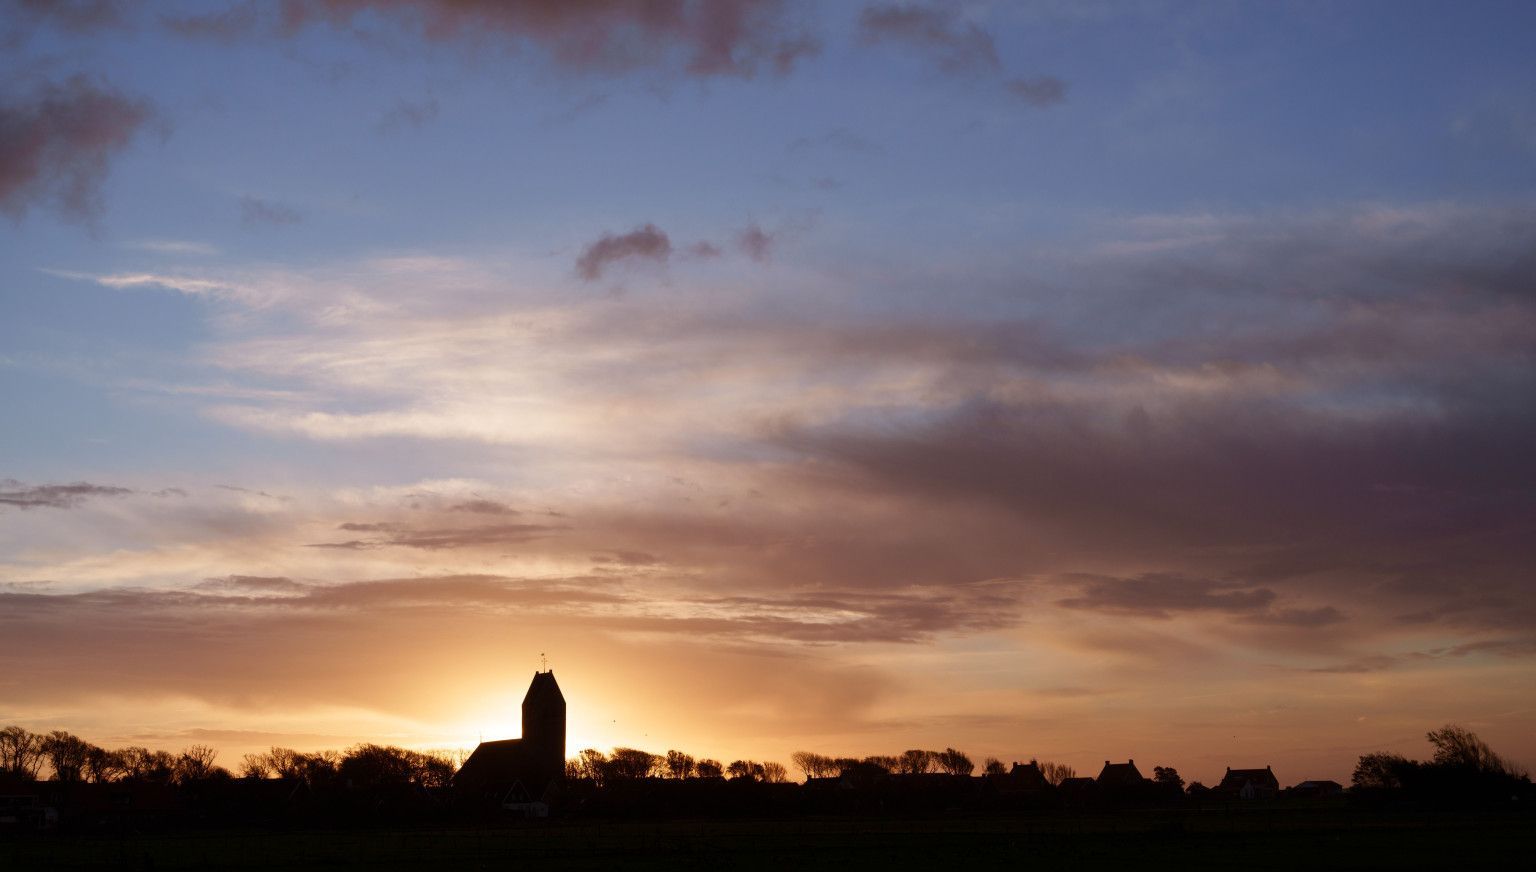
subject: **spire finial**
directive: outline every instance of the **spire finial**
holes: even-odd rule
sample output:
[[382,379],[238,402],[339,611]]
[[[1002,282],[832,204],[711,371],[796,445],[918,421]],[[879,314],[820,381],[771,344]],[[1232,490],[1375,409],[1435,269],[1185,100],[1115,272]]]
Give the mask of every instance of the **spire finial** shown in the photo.
[[548,662],[547,658],[542,651],[540,655],[541,663],[541,671],[548,672]]

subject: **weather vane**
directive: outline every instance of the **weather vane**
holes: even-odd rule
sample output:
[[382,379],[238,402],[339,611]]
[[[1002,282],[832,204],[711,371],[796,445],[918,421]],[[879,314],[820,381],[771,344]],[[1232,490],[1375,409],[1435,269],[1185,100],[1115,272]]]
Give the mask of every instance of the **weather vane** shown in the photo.
[[548,672],[547,658],[542,651],[540,655],[541,663],[541,671]]

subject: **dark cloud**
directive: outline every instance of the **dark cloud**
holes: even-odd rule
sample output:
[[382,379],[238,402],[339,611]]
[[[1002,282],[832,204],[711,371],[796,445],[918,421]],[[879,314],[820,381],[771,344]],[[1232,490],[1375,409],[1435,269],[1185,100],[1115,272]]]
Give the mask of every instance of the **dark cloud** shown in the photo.
[[1283,609],[1247,616],[1243,620],[1248,623],[1305,628],[1323,627],[1343,622],[1348,619],[1344,613],[1331,605],[1317,608],[1303,609],[1293,608]]
[[89,498],[123,496],[135,493],[131,489],[113,486],[99,485],[82,482],[62,485],[27,485],[12,479],[2,479],[0,483],[0,506],[11,506],[22,509],[28,509],[41,507],[63,509],[76,508]]
[[581,277],[590,282],[600,278],[608,267],[620,261],[635,259],[664,263],[671,257],[672,245],[668,235],[652,224],[646,224],[628,233],[619,235],[607,234],[585,248],[576,262],[576,270]]
[[720,257],[722,253],[721,249],[716,245],[707,241],[701,241],[690,245],[687,249],[689,256],[698,259],[711,259]]
[[72,32],[85,32],[106,28],[121,27],[129,24],[131,7],[138,5],[130,0],[0,0],[0,12],[10,29],[25,31],[40,25],[45,24]]
[[386,535],[376,538],[311,544],[306,547],[345,550],[367,550],[389,546],[394,546],[431,550],[498,546],[533,541],[570,528],[562,526],[530,524],[505,524],[458,528],[419,529],[405,525],[388,523],[368,524],[347,523],[340,526],[342,530],[360,532],[378,532]]
[[226,577],[208,579],[196,586],[197,590],[223,592],[295,594],[301,594],[310,590],[311,586],[297,582],[287,577],[276,577],[232,575]]
[[280,226],[297,224],[303,220],[303,214],[295,209],[286,205],[250,195],[240,197],[241,217],[242,223],[247,226],[263,225]]
[[449,506],[448,511],[455,512],[509,516],[522,514],[521,512],[504,503],[488,499],[478,498]]
[[254,2],[236,3],[228,8],[206,13],[180,16],[166,15],[161,17],[161,22],[171,31],[185,37],[208,39],[224,42],[232,42],[254,33],[262,24],[260,7]]
[[755,261],[762,262],[768,260],[776,237],[755,224],[751,224],[736,236],[736,243],[740,250]]
[[409,101],[404,98],[399,98],[394,106],[381,117],[376,127],[381,132],[392,132],[406,128],[420,128],[439,117],[440,105],[436,98],[430,97],[418,102]]
[[1058,104],[1064,101],[1067,89],[1064,81],[1052,76],[1043,76],[1035,78],[1018,78],[1007,81],[1005,85],[1009,93],[1032,106],[1042,108]]
[[19,220],[31,206],[46,203],[55,205],[65,217],[88,221],[102,210],[100,189],[108,174],[111,158],[126,147],[153,114],[148,102],[135,99],[79,75],[61,84],[48,84],[27,97],[6,96],[0,104],[0,208]]
[[1262,588],[1247,588],[1217,581],[1154,574],[1128,579],[1107,578],[1090,581],[1083,586],[1080,595],[1059,600],[1057,604],[1070,608],[1167,618],[1174,611],[1215,611],[1235,613],[1254,613],[1267,609],[1276,599],[1274,591]]
[[660,559],[654,555],[641,551],[620,550],[591,556],[592,562],[600,564],[614,564],[628,567],[649,566],[661,563]]
[[962,21],[958,11],[950,6],[923,6],[885,4],[865,7],[859,16],[860,38],[867,44],[894,42],[918,49],[933,58],[944,71],[953,73],[997,70],[1000,63],[991,34],[976,24]]
[[211,14],[167,17],[167,26],[184,35],[225,39],[254,34],[292,35],[314,26],[361,29],[381,21],[420,39],[538,47],[563,69],[612,74],[646,68],[692,76],[750,78],[763,71],[785,75],[801,60],[819,54],[820,41],[800,24],[784,0],[600,0],[518,0],[289,0],[280,5],[250,2]]

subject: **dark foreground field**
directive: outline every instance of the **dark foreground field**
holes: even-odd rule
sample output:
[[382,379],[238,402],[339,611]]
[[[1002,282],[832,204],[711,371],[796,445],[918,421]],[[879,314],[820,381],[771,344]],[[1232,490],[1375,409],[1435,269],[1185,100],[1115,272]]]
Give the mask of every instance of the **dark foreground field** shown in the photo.
[[1536,869],[1536,834],[1531,815],[1263,812],[1149,812],[1106,817],[1056,816],[1004,819],[548,822],[458,829],[185,831],[128,835],[38,834],[0,839],[0,870],[60,869],[206,870],[211,869],[606,869],[610,868],[821,869],[874,868],[904,869],[1027,868],[1203,869]]

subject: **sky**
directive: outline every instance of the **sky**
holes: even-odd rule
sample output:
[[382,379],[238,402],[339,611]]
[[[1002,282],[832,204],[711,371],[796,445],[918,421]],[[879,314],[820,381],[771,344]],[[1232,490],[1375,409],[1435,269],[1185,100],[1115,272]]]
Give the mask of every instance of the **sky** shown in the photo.
[[1227,767],[1274,766],[1282,783],[1348,776],[1358,755],[1383,749],[1426,757],[1423,732],[1454,721],[1519,763],[1536,764],[1536,83],[1532,3],[935,2],[285,0],[281,3],[0,2],[0,724],[72,731],[103,745],[216,746],[225,765],[273,744],[315,750],[372,741],[436,750],[518,735],[521,694],[546,656],[569,700],[569,748],[626,746],[785,762],[795,749],[854,756],[953,746],[981,758],[1057,760],[1092,775],[1106,758],[1169,766],[1209,784]]

